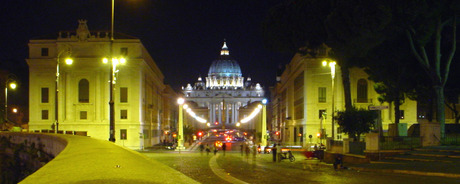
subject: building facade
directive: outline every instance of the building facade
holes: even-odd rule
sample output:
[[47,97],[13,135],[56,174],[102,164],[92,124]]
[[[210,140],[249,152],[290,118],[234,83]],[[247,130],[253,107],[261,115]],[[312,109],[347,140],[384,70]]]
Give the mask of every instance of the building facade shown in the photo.
[[[134,37],[116,33],[112,42],[108,32],[89,31],[86,20],[79,20],[79,25],[76,31],[59,32],[59,34],[30,40],[29,45],[29,56],[28,61],[30,78],[29,89],[29,108],[30,112],[29,129],[35,131],[56,131],[60,133],[65,133],[73,131],[85,132],[89,136],[99,139],[109,140],[109,120],[110,74],[112,69],[114,74],[113,90],[115,125],[115,143],[133,149],[142,149],[158,143],[161,139],[163,127],[166,121],[171,121],[170,116],[165,122],[165,114],[169,114],[164,107],[165,102],[163,97],[165,88],[163,81],[164,77],[152,58],[139,39]],[[111,57],[120,59],[125,57],[126,63],[116,65],[115,60],[104,64],[102,59]],[[73,63],[67,66],[65,62],[66,58],[72,58]]]
[[257,129],[256,125],[252,122],[242,122],[241,119],[247,117],[250,113],[246,113],[249,105],[255,102],[259,102],[263,99],[265,94],[262,86],[258,83],[253,83],[250,77],[245,79],[242,74],[241,69],[237,61],[232,58],[225,41],[224,43],[219,58],[213,61],[209,69],[208,76],[203,80],[200,76],[194,85],[188,84],[183,89],[183,94],[187,102],[193,105],[193,109],[198,115],[207,120],[209,124],[193,122],[194,126],[200,129],[213,128],[237,128],[237,124],[246,129]]
[[[323,134],[328,137],[332,137],[332,111],[345,110],[344,91],[341,73],[340,66],[336,66],[335,75],[334,92],[332,86],[331,68],[322,66],[322,61],[328,59],[326,50],[322,55],[315,57],[295,55],[279,77],[277,84],[273,87],[271,92],[272,104],[272,117],[271,121],[272,127],[272,132],[280,132],[276,139],[285,143],[290,144],[304,146],[313,143],[325,142],[319,135]],[[381,120],[384,132],[388,131],[390,123],[394,122],[394,108],[391,104],[385,103],[381,104],[378,100],[379,95],[373,88],[374,82],[368,79],[368,75],[360,68],[350,68],[350,78],[352,102],[355,107],[368,109],[370,107],[380,108]],[[412,124],[417,123],[417,102],[405,98],[405,102],[400,107],[402,113],[400,122],[407,125],[406,131]],[[348,136],[341,133],[338,127],[337,123],[334,124],[334,140],[340,140]],[[334,100],[334,109],[332,110],[332,102]]]

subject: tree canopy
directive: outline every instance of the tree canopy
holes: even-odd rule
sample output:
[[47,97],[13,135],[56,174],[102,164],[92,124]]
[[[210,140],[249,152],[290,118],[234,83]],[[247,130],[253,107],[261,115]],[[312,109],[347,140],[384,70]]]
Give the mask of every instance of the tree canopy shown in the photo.
[[371,111],[364,109],[357,109],[354,105],[351,109],[347,109],[344,111],[338,111],[336,117],[334,117],[336,121],[339,125],[341,130],[352,138],[356,138],[355,141],[359,141],[360,139],[360,135],[367,132],[371,131],[375,124],[375,121],[378,116],[378,115],[375,111]]

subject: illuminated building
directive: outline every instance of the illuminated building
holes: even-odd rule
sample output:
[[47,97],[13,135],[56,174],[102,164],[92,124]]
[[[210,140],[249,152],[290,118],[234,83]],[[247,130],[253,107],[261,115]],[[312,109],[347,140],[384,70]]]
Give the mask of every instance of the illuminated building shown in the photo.
[[[307,56],[296,54],[286,66],[283,72],[279,73],[277,84],[271,88],[272,110],[272,131],[280,131],[280,138],[282,142],[305,146],[310,142],[317,143],[320,141],[320,137],[316,135],[323,129],[327,137],[331,137],[332,133],[331,115],[332,111],[332,99],[335,102],[334,111],[343,111],[345,108],[344,91],[340,66],[336,67],[334,95],[332,95],[331,76],[331,68],[322,66],[322,61],[328,58],[325,49],[315,57]],[[350,83],[352,103],[355,107],[367,109],[370,107],[382,108],[381,113],[381,119],[384,131],[386,135],[391,135],[388,125],[394,122],[394,105],[386,103],[381,104],[378,100],[379,95],[373,88],[374,82],[368,79],[368,76],[362,68],[353,67],[349,69],[350,73]],[[402,136],[412,124],[417,123],[417,102],[406,98],[404,103],[400,107],[402,114],[400,121],[400,126],[407,125],[406,130],[400,129],[400,135]],[[341,140],[347,136],[341,132],[337,123],[335,123],[334,140]],[[325,113],[325,119],[321,118],[323,113]],[[312,135],[311,139],[308,137]]]
[[[29,87],[29,109],[30,113],[29,124],[30,131],[53,131],[58,130],[60,134],[75,131],[85,132],[88,136],[103,140],[109,140],[109,85],[111,64],[103,64],[103,58],[112,56],[118,58],[126,58],[126,64],[116,66],[114,88],[115,143],[133,149],[141,149],[159,143],[160,139],[164,140],[164,131],[170,129],[170,123],[174,122],[175,114],[169,111],[175,107],[165,107],[165,104],[170,104],[167,99],[175,101],[175,93],[163,84],[164,77],[154,61],[139,39],[131,36],[115,33],[113,44],[111,44],[109,32],[89,31],[85,20],[79,20],[79,25],[77,31],[63,31],[51,36],[47,36],[30,40],[29,45],[29,56],[28,61],[30,78]],[[58,60],[64,61],[68,57],[73,59],[72,65],[66,65],[62,61],[59,67],[59,93],[56,92],[56,69]],[[163,98],[166,89],[168,98]],[[59,115],[55,118],[56,108]],[[56,104],[56,93],[59,97]]]
[[[235,128],[237,123],[243,118],[249,115],[254,108],[249,108],[253,102],[260,102],[264,97],[264,91],[262,87],[259,83],[252,83],[251,78],[249,77],[245,79],[242,74],[241,69],[237,61],[231,58],[226,42],[224,42],[219,58],[213,61],[209,69],[208,76],[205,78],[205,82],[200,76],[194,85],[189,84],[185,87],[183,87],[182,91],[187,102],[193,102],[194,111],[201,117],[210,122],[210,128]],[[242,123],[242,127],[248,129],[255,129],[254,123],[250,123],[246,122]],[[206,124],[197,123],[196,126],[202,128],[206,128]]]

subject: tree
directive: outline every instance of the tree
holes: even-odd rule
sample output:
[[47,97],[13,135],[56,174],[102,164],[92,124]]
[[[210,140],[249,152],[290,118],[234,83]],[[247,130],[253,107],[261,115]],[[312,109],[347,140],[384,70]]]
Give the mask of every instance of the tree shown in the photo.
[[[413,94],[418,85],[424,82],[425,77],[419,73],[420,67],[418,67],[417,63],[412,56],[406,53],[410,52],[409,45],[405,42],[401,43],[401,39],[405,37],[401,36],[392,38],[387,40],[377,47],[371,50],[365,59],[365,72],[369,75],[369,79],[375,81],[374,90],[381,95],[377,98],[381,103],[386,102],[394,104],[394,115],[395,119],[394,123],[398,124],[400,120],[400,107],[404,102],[408,94]],[[398,132],[397,127],[396,125],[396,132]]]
[[348,134],[351,138],[355,138],[354,141],[359,141],[360,139],[361,134],[369,132],[374,127],[375,121],[375,120],[378,116],[378,115],[375,111],[371,111],[363,109],[357,109],[357,108],[353,106],[353,107],[344,111],[339,111],[337,112],[337,116],[334,117],[336,121],[339,125],[339,127],[344,133]]
[[[460,81],[458,80],[452,80],[453,79],[459,79],[460,77],[460,73],[458,72],[451,72],[449,77],[451,80],[450,79],[446,84],[445,88],[446,102],[446,107],[450,109],[453,113],[453,117],[455,121],[455,124],[459,124],[460,118],[460,109],[458,109],[458,107],[460,96]],[[454,71],[460,67],[460,63],[458,61],[454,63],[453,62],[452,66],[454,69]]]
[[269,48],[281,51],[289,51],[311,56],[315,58],[319,50],[325,43],[331,50],[329,57],[335,60],[341,68],[342,74],[342,82],[344,87],[345,107],[350,109],[352,105],[349,73],[348,69],[356,65],[355,59],[365,56],[368,51],[385,40],[386,34],[391,33],[388,25],[391,21],[390,11],[384,6],[380,6],[379,1],[375,0],[338,0],[293,0],[286,3],[282,4],[272,9],[263,26],[265,41]]
[[404,29],[412,53],[429,78],[435,93],[436,105],[436,118],[441,127],[441,137],[445,137],[445,100],[444,89],[449,75],[450,67],[456,51],[456,33],[457,17],[460,12],[460,2],[455,0],[410,0],[406,1],[393,1],[388,4],[392,11],[394,23]]

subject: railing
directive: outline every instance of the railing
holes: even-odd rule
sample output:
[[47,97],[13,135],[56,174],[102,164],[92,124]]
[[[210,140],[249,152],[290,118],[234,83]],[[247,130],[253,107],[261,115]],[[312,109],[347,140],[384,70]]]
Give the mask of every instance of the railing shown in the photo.
[[414,137],[400,136],[396,137],[386,136],[381,139],[379,144],[381,150],[394,150],[411,149],[418,148],[422,147],[421,137]]
[[441,139],[441,144],[444,145],[460,145],[460,134],[446,134],[444,138]]

